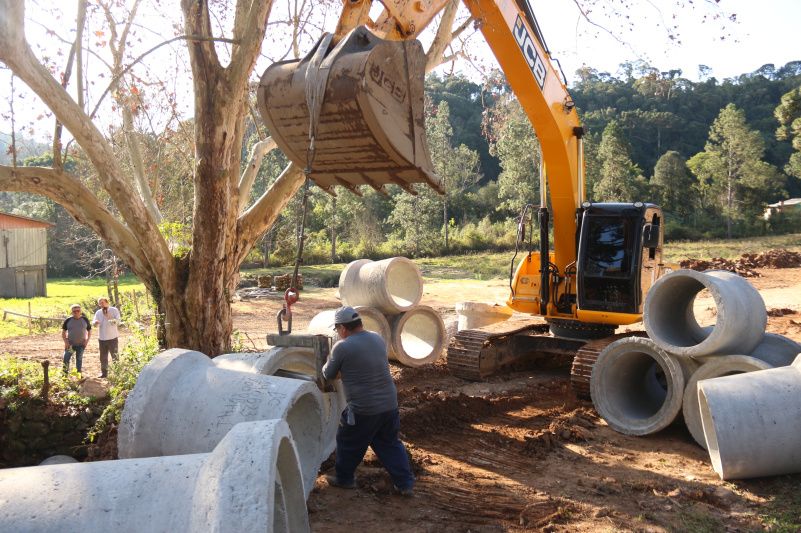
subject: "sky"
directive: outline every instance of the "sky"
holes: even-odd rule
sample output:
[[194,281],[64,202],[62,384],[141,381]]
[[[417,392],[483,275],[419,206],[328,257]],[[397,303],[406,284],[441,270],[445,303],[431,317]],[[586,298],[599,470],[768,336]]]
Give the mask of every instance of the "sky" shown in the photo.
[[[764,64],[772,63],[778,68],[790,61],[801,59],[801,0],[720,0],[717,4],[710,0],[685,0],[683,9],[677,10],[675,1],[657,0],[631,0],[632,8],[614,21],[606,20],[601,11],[590,14],[591,19],[616,35],[619,40],[593,26],[582,17],[572,0],[529,0],[553,56],[558,58],[568,79],[572,81],[575,70],[585,64],[602,72],[616,73],[620,64],[628,60],[644,59],[661,71],[681,69],[684,77],[698,81],[698,64],[712,67],[711,75],[721,80],[756,70]],[[664,28],[674,17],[680,28],[679,38],[672,42]],[[720,12],[736,15],[736,23],[711,20],[711,15]],[[635,22],[630,28],[620,25],[627,14]],[[606,0],[605,5],[621,4],[622,0]]]

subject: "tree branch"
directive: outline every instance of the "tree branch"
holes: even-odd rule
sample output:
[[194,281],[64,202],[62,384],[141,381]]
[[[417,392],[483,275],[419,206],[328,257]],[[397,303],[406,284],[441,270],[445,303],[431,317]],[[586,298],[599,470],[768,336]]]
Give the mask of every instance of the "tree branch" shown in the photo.
[[444,52],[448,45],[452,42],[453,38],[452,26],[459,6],[459,0],[450,0],[444,10],[434,39],[426,55],[426,61],[425,72],[428,73],[441,63],[441,59]]
[[257,174],[263,159],[268,153],[277,147],[277,145],[271,136],[266,139],[253,144],[246,167],[241,176],[238,187],[239,197],[239,212],[244,211],[250,196],[251,190]]
[[147,246],[147,256],[152,272],[156,273],[162,290],[171,292],[175,287],[176,281],[174,260],[154,221],[125,176],[109,144],[91,120],[43,65],[37,60],[25,38],[24,27],[24,3],[16,0],[0,0],[0,60],[4,63],[35,92],[72,134],[84,150],[97,172],[103,188],[107,191],[121,215],[143,248]]
[[260,236],[273,225],[280,213],[304,183],[305,176],[301,168],[294,164],[290,164],[263,195],[246,211],[240,216],[237,222],[237,238],[236,265],[241,264]]
[[139,243],[132,232],[115,218],[90,190],[73,175],[56,169],[37,167],[16,167],[0,166],[0,189],[5,191],[22,192],[44,195],[60,205],[78,222],[89,227],[105,241],[118,257],[122,258],[135,274],[145,282],[156,278],[148,262],[144,259],[145,255]]

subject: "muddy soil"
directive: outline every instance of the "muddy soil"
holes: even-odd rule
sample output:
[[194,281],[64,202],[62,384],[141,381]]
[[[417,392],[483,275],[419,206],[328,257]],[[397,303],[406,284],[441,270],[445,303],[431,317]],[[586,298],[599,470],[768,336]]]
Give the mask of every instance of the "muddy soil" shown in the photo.
[[[574,398],[569,388],[569,369],[531,369],[473,384],[450,375],[444,360],[422,370],[391,366],[399,391],[402,437],[407,445],[418,480],[413,499],[393,495],[390,481],[371,451],[357,472],[359,486],[355,491],[329,487],[321,475],[308,501],[313,531],[339,532],[392,530],[413,532],[570,531],[750,531],[763,529],[767,502],[784,491],[801,487],[801,476],[722,483],[712,469],[706,452],[698,446],[680,422],[653,436],[638,438],[617,434],[596,416],[591,403]],[[769,313],[768,330],[801,342],[801,268],[758,269],[760,276],[748,278],[762,293]],[[423,303],[437,308],[446,320],[454,318],[453,305],[461,300],[503,302],[509,290],[505,281],[432,281],[425,285]],[[243,349],[265,350],[265,334],[276,331],[275,316],[282,303],[279,297],[234,303],[234,314]],[[60,365],[62,343],[57,333],[5,340],[2,351],[33,359],[48,359]],[[308,289],[295,307],[294,330],[300,332],[318,311],[339,306],[333,289]],[[700,294],[695,306],[699,321],[714,321],[714,302]],[[99,372],[97,345],[94,339],[84,358],[84,372]],[[332,460],[325,462],[322,474],[331,472]]]

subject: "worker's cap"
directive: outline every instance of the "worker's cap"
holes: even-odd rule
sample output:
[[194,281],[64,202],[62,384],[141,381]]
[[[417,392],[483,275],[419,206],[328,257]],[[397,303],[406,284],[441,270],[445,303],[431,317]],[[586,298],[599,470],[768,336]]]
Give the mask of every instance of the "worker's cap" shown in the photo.
[[106,297],[104,296],[100,296],[97,301],[98,305],[100,305],[103,301],[108,302],[109,302],[109,299]]
[[344,306],[336,310],[334,317],[334,325],[344,324],[348,324],[360,319],[360,316],[356,310],[352,307],[348,306]]
[[70,310],[73,311],[81,308],[80,304],[73,304],[70,306]]

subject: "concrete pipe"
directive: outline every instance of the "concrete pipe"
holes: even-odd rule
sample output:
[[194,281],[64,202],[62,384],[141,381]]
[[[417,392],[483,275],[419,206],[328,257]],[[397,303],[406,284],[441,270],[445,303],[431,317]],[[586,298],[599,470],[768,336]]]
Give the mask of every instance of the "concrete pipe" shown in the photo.
[[[365,306],[356,306],[354,309],[358,312],[362,320],[363,325],[366,330],[374,332],[380,335],[387,345],[390,339],[391,331],[387,318],[377,309]],[[325,310],[315,315],[310,322],[305,333],[312,334],[327,335],[335,341],[340,339],[338,335],[332,328],[334,323],[334,315],[336,310]]]
[[288,426],[281,419],[237,424],[210,453],[31,467],[0,470],[0,530],[31,533],[61,531],[137,533],[142,531],[165,532],[254,531],[301,532],[310,530],[298,462]]
[[56,455],[47,458],[39,464],[41,466],[63,464],[67,464],[78,463],[76,459],[70,456],[64,455]]
[[755,372],[701,381],[698,386],[698,395],[702,424],[713,468],[723,480],[748,478],[796,473],[801,472],[801,355],[792,365]]
[[391,318],[391,327],[392,333],[389,345],[389,358],[409,367],[418,367],[433,363],[440,357],[445,345],[445,328],[442,318],[433,308],[426,306],[417,306],[410,310]]
[[395,257],[379,261],[359,260],[348,264],[340,277],[339,294],[343,304],[355,307],[360,306],[373,307],[386,314],[393,315],[410,310],[421,301],[423,290],[422,276],[416,264],[406,257]]
[[458,331],[478,328],[507,320],[513,315],[513,310],[507,306],[489,303],[473,302],[460,302],[455,305],[455,310],[458,317]]
[[654,433],[666,427],[674,421],[681,410],[683,392],[687,377],[697,366],[693,361],[674,357],[664,351],[648,338],[630,337],[613,342],[601,351],[593,368],[590,381],[591,397],[596,410],[612,428],[621,433],[639,436]]
[[724,356],[708,356],[703,363],[691,376],[684,391],[682,406],[682,412],[685,423],[692,436],[699,445],[706,449],[706,441],[704,435],[699,408],[697,387],[698,381],[732,375],[757,371],[772,368],[770,364],[756,358],[742,355],[728,355]]
[[[222,368],[226,368],[243,372],[249,372],[267,375],[272,375],[282,370],[313,376],[316,374],[314,353],[312,349],[297,347],[276,347],[267,352],[255,354],[251,353],[226,354],[214,358],[213,363]],[[339,423],[340,415],[347,405],[347,401],[341,380],[333,381],[334,391],[322,394],[323,400],[323,407],[321,461],[327,459],[336,448],[336,435]]]
[[[682,269],[670,273],[662,277],[651,287],[645,300],[643,316],[645,328],[649,336],[660,348],[677,356],[699,356],[730,353],[750,353],[762,340],[767,320],[765,305],[758,291],[744,278],[726,271],[697,272],[692,270]],[[696,296],[706,288],[712,296],[717,310],[716,324],[710,329],[699,326],[694,314],[693,306]]]
[[765,333],[760,343],[751,353],[752,357],[759,359],[768,363],[773,367],[789,366],[793,362],[797,355],[801,353],[801,344],[779,334]]
[[216,367],[208,357],[199,352],[173,348],[157,356],[143,369],[125,404],[118,433],[119,458],[130,458],[210,452],[236,423],[257,420],[284,419],[289,426],[298,452],[307,496],[313,486],[320,464],[323,411],[321,393],[313,382],[247,373]]

